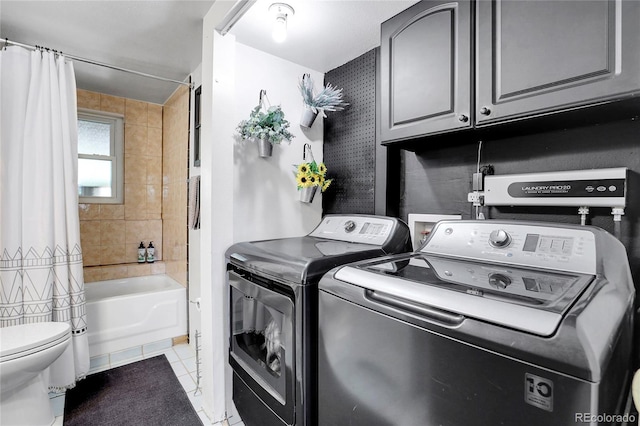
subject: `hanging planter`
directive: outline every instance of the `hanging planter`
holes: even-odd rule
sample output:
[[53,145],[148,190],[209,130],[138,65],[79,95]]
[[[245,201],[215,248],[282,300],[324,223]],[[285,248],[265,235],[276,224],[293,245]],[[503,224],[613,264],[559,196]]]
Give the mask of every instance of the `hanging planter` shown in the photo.
[[259,155],[263,159],[272,155],[273,144],[279,144],[284,140],[290,142],[295,136],[288,131],[290,124],[285,118],[285,116],[280,106],[273,106],[265,107],[266,99],[266,91],[261,90],[260,95],[259,104],[252,110],[248,119],[240,122],[237,127],[236,130],[242,140],[257,140]]
[[272,156],[273,146],[273,144],[266,138],[258,138],[257,141],[258,147],[259,157],[263,158],[270,157]]
[[299,89],[303,99],[304,107],[300,122],[301,126],[308,128],[312,126],[318,114],[322,112],[322,117],[326,118],[325,111],[337,111],[342,110],[349,104],[343,101],[343,96],[342,89],[338,89],[330,84],[323,88],[319,93],[315,94],[314,89],[314,84],[310,74],[304,74],[299,83]]
[[314,197],[316,193],[318,186],[310,186],[312,187],[308,187],[300,188],[299,193],[299,200],[304,203],[312,203]]
[[299,194],[299,201],[306,203],[311,203],[319,187],[322,193],[329,187],[333,180],[325,177],[327,169],[323,162],[316,163],[311,152],[311,146],[305,143],[303,150],[303,163],[294,166],[296,170],[293,172],[296,177],[296,181]]
[[300,125],[307,128],[310,128],[313,124],[319,112],[315,111],[315,112],[309,108],[305,106],[303,110],[302,115],[300,121]]

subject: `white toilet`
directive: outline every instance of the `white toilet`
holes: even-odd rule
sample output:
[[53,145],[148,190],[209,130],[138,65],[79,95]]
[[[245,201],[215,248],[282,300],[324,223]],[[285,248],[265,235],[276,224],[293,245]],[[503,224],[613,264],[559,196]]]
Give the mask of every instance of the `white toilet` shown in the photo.
[[48,393],[48,378],[45,373],[47,368],[65,351],[71,340],[71,328],[69,324],[56,322],[43,322],[45,323],[26,324],[0,328],[0,425],[27,425],[31,426],[50,425],[54,422],[54,416],[50,405]]

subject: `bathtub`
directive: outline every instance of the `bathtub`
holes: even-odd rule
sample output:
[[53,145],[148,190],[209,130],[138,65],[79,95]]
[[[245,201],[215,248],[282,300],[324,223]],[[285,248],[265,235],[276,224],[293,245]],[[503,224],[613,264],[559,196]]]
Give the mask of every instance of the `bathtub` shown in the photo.
[[86,310],[88,325],[88,336],[90,357],[115,352],[142,345],[187,334],[187,289],[166,275],[162,274],[114,280],[109,280],[85,284]]

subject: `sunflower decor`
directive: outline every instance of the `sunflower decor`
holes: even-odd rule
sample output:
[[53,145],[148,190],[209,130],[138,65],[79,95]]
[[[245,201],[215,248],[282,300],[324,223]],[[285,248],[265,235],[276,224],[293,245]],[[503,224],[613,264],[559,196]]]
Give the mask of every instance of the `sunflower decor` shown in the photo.
[[296,179],[297,188],[301,193],[301,201],[306,202],[311,202],[318,187],[323,193],[331,184],[333,179],[326,179],[327,168],[325,164],[321,162],[312,161],[310,162],[304,162],[294,166],[295,170],[293,172]]

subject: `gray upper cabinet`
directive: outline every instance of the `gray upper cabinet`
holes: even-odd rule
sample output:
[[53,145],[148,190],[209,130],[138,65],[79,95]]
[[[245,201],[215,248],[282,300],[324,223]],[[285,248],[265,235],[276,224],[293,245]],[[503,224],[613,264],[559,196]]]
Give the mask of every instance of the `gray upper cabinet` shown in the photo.
[[[467,128],[510,121],[588,106],[640,93],[640,0],[490,0],[460,1],[421,1],[381,25],[381,139],[386,143]],[[471,62],[472,52],[476,62]]]
[[382,24],[381,31],[381,135],[383,141],[402,140],[426,134],[436,133],[454,129],[471,127],[472,121],[470,116],[471,70],[471,4],[467,2],[422,1]]
[[476,120],[479,124],[547,113],[552,111],[587,105],[637,91],[640,87],[640,2],[627,0],[617,1],[511,1],[477,1],[476,76]]

